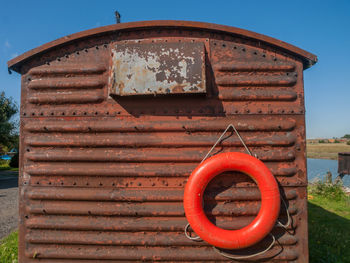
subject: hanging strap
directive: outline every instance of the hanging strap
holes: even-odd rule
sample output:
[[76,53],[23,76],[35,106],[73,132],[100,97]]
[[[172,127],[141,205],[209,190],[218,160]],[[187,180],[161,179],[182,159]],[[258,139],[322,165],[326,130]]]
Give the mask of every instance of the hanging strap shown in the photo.
[[[201,163],[207,159],[210,155],[211,153],[215,148],[220,141],[221,143],[221,141],[223,137],[230,128],[232,128],[245,148],[245,149],[249,155],[253,156],[253,155],[245,143],[237,130],[233,124],[229,124],[227,127],[215,143],[206,155],[202,160],[200,163]],[[257,157],[255,154],[254,157]]]

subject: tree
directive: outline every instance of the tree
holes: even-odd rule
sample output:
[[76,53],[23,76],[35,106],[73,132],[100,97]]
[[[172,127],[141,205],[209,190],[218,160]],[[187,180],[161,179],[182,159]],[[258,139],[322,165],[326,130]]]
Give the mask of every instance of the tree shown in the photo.
[[18,147],[18,133],[17,131],[18,123],[10,119],[18,112],[18,108],[16,104],[11,97],[9,98],[5,97],[5,92],[1,92],[0,95],[0,144],[1,148],[10,149],[8,148]]
[[350,134],[346,134],[341,138],[345,138],[350,139]]

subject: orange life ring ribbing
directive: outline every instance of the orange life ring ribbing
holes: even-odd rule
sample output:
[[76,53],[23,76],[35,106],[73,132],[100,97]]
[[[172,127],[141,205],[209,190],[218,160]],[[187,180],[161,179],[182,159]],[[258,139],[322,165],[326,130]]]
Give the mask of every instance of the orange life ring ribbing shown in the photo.
[[[248,247],[262,240],[271,231],[275,224],[279,214],[280,206],[280,195],[278,185],[275,178],[263,162],[256,158],[247,154],[235,152],[228,152],[215,155],[202,163],[194,170],[189,178],[185,188],[184,197],[184,208],[187,219],[191,227],[199,237],[216,247],[227,249],[239,249]],[[219,228],[209,221],[203,209],[203,193],[209,182],[216,176],[227,171],[238,171],[246,174],[252,178],[257,184],[261,193],[261,206],[258,215],[250,224],[243,228],[238,230],[227,230]]]

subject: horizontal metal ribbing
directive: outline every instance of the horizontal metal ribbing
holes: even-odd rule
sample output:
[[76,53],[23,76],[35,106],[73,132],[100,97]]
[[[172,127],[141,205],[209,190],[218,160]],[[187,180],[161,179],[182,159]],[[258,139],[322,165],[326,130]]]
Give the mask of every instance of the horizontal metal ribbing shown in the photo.
[[[174,149],[160,148],[145,148],[141,149],[125,148],[121,149],[107,148],[87,148],[83,149],[79,148],[58,148],[54,149],[46,148],[36,148],[31,152],[25,153],[25,158],[35,162],[37,161],[66,162],[87,162],[91,161],[100,162],[174,162],[178,163],[185,162],[200,162],[207,151],[207,149],[200,149],[193,148],[189,149],[183,148]],[[282,149],[276,148],[268,150],[263,150],[251,148],[252,152],[257,155],[260,160],[265,161],[293,161],[296,155],[294,150],[286,148],[287,149]],[[245,152],[244,148],[241,148],[234,151],[241,152]],[[224,149],[224,153],[233,149]]]
[[[79,200],[102,201],[123,201],[127,202],[132,201],[136,202],[153,201],[183,201],[184,189],[158,189],[156,190],[151,188],[147,189],[142,188],[138,189],[122,188],[115,189],[87,188],[74,188],[74,190],[69,187],[29,187],[25,189],[26,196],[30,199],[47,200]],[[220,192],[211,190],[208,194],[204,195],[204,199],[208,200],[227,201],[225,200],[239,201],[260,200],[260,192],[258,188],[231,188],[224,190],[220,188]],[[294,199],[298,196],[295,190],[289,190],[285,191],[286,199]]]
[[[190,240],[184,235],[183,231],[179,232],[126,232],[102,231],[104,232],[96,231],[78,231],[56,230],[35,230],[31,229],[26,235],[25,238],[26,242],[36,244],[70,244],[93,245],[110,245],[133,246],[190,246],[194,247],[199,246],[212,246],[205,242],[194,242]],[[279,244],[284,246],[295,245],[298,241],[296,237],[288,234],[285,234],[277,239]],[[265,239],[261,244],[268,245],[269,240]]]
[[218,97],[222,100],[227,101],[231,100],[236,101],[294,101],[298,98],[296,92],[292,90],[270,90],[265,88],[257,90],[259,89],[252,90],[252,89],[247,90],[237,89],[231,90],[233,89],[220,89]]
[[[222,256],[214,251],[211,247],[168,247],[166,248],[158,247],[156,252],[150,248],[142,247],[97,246],[71,245],[55,245],[57,244],[40,245],[28,244],[25,253],[26,257],[45,258],[80,259],[93,259],[97,260],[110,259],[114,259],[130,261],[149,261],[180,260],[201,261],[214,260],[212,259],[222,260]],[[275,260],[294,260],[298,258],[298,255],[294,248],[285,247],[283,250],[280,246],[276,246],[264,254],[251,260],[255,261],[260,258],[267,258],[274,257]]]
[[[42,201],[34,200],[26,206],[26,212],[33,214],[81,215],[112,216],[181,216],[185,215],[182,201],[180,202],[127,202],[75,201],[58,201],[46,200]],[[209,215],[220,216],[234,216],[257,215],[260,208],[260,201],[253,201],[217,202],[208,200],[204,209]],[[294,214],[298,211],[292,199],[288,210],[290,214]]]
[[[172,232],[183,231],[186,224],[188,223],[186,217],[127,217],[93,216],[65,215],[30,215],[28,220],[26,219],[25,224],[27,228],[32,229],[74,230],[91,231],[128,231],[132,232],[139,231],[151,231]],[[231,230],[236,229],[240,229],[246,226],[254,220],[255,216],[242,216],[238,217],[226,216],[215,216],[215,225],[221,228]],[[298,221],[295,216],[292,216],[293,220],[292,225],[294,229],[298,227]]]
[[82,64],[65,64],[63,68],[63,66],[54,66],[56,65],[45,66],[35,67],[29,70],[28,74],[31,75],[41,75],[39,76],[52,75],[60,74],[64,75],[77,74],[77,75],[84,74],[96,74],[105,72],[107,69],[105,65],[93,64],[84,63]]
[[[143,164],[135,163],[132,164],[128,163],[110,163],[107,165],[100,162],[76,163],[57,163],[37,162],[35,163],[31,163],[24,166],[24,172],[32,176],[80,176],[85,176],[89,177],[94,176],[120,176],[157,177],[188,177],[199,164],[186,163],[178,164],[166,163],[168,164],[160,163],[141,163]],[[296,164],[288,162],[284,163],[277,163],[269,162],[265,164],[275,176],[292,176],[296,174],[298,170]]]
[[105,98],[105,96],[102,90],[100,91],[85,91],[83,94],[78,92],[70,92],[50,93],[40,94],[33,94],[28,97],[28,101],[33,104],[67,104],[71,103],[74,104],[95,103],[103,101]]
[[[36,79],[32,80],[28,85],[29,90],[30,89],[50,89],[48,90],[57,89],[92,89],[99,89],[103,87],[106,83],[106,80],[100,79],[100,77],[94,77],[88,76],[90,77],[78,77],[60,78],[56,78]],[[56,94],[58,95],[61,93],[57,91]]]
[[71,121],[59,119],[57,120],[47,120],[40,122],[36,121],[32,121],[25,123],[24,128],[25,131],[34,132],[91,132],[132,132],[136,133],[143,132],[169,132],[173,131],[192,132],[217,131],[222,132],[230,123],[234,123],[236,128],[240,131],[248,131],[252,132],[257,131],[288,131],[294,129],[296,124],[295,119],[283,117],[265,117],[259,118],[258,122],[256,118],[248,119],[215,118],[207,119],[206,118],[187,120],[179,120],[175,119],[171,120],[169,118],[158,118],[158,120],[152,120],[149,118],[141,118],[137,119],[133,118],[125,118],[121,121],[120,119],[103,119],[99,118],[99,120],[79,120]]
[[214,65],[213,67],[215,71],[231,71],[238,72],[236,71],[251,72],[290,72],[294,71],[296,67],[294,63],[279,63],[273,62],[251,61],[245,61],[243,62],[236,61],[232,62],[221,62]]
[[222,75],[218,75],[215,79],[217,85],[226,86],[270,86],[289,87],[295,85],[297,81],[297,77],[285,76],[284,77],[272,75],[264,76],[260,76],[258,75],[253,78],[250,76],[245,76],[241,75],[235,76]]
[[[111,146],[120,148],[123,147],[181,147],[212,146],[220,135],[221,134],[189,134],[182,132],[181,134],[177,133],[170,133],[164,134],[160,133],[146,134],[140,133],[128,134],[124,133],[76,134],[50,134],[46,133],[34,134],[25,138],[25,143],[30,146],[43,147],[111,147]],[[296,136],[290,132],[285,133],[265,134],[244,134],[245,144],[249,146],[290,146],[294,144],[296,140]],[[229,138],[229,133],[220,145],[227,146],[241,146],[242,144],[236,135],[232,134]]]

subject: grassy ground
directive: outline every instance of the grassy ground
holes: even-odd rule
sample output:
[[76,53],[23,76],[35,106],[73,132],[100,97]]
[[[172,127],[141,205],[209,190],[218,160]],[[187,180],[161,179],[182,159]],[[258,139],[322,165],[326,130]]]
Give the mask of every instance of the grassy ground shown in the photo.
[[17,231],[12,233],[9,236],[4,239],[0,241],[0,262],[3,263],[14,263],[18,262],[17,256],[18,252],[18,245],[17,247],[18,239],[18,235]]
[[350,146],[345,143],[311,143],[307,142],[307,149],[306,147],[307,153],[307,158],[328,159],[338,160],[338,153],[341,152],[350,152]]
[[309,217],[309,244],[310,262],[320,263],[327,262],[350,262],[350,197],[339,191],[340,187],[334,186],[329,186],[321,185],[321,189],[317,189],[317,186],[311,186],[309,189],[310,194],[309,195],[308,209]]
[[8,162],[2,162],[4,163],[0,163],[0,171],[5,170],[14,171],[18,171],[18,168],[14,168],[10,167]]

